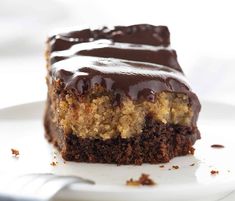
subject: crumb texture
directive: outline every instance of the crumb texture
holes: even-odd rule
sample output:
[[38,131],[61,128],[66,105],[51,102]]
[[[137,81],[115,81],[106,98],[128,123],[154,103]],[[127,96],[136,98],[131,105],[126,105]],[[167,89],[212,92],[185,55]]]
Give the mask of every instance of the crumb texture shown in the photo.
[[13,148],[12,147],[11,152],[14,157],[18,157],[20,154],[19,150],[17,149]]
[[141,134],[133,137],[123,138],[120,135],[110,139],[83,138],[71,133],[65,135],[63,130],[51,121],[50,113],[48,109],[45,119],[46,136],[51,142],[57,146],[65,160],[81,162],[103,163],[128,164],[134,164],[139,165],[143,163],[151,163],[153,164],[169,162],[171,158],[182,155],[193,154],[194,150],[192,146],[196,140],[200,138],[200,134],[195,126],[195,128],[169,124],[164,124],[155,120],[151,117],[146,117],[143,130]]
[[126,185],[129,186],[141,186],[139,185],[148,186],[153,186],[157,184],[152,180],[148,174],[142,173],[138,180],[135,180],[131,178],[131,179],[126,181]]
[[214,148],[224,148],[224,145],[220,144],[212,144],[211,147]]
[[210,174],[211,172],[211,175],[213,175],[219,174],[219,171],[217,170],[211,170]]
[[151,115],[153,119],[164,124],[178,124],[186,126],[189,126],[193,115],[190,105],[189,98],[183,94],[176,94],[163,92],[157,95],[157,97],[154,102],[143,100],[136,102],[126,97],[121,101],[120,105],[114,105],[113,100],[113,95],[105,91],[100,86],[91,91],[85,96],[77,98],[74,94],[69,91],[64,91],[58,83],[53,83],[55,84],[49,87],[49,97],[51,104],[50,103],[53,121],[57,123],[64,131],[66,133],[72,133],[82,138],[96,138],[109,139],[119,135],[123,138],[128,138],[142,133],[145,123],[146,116]]

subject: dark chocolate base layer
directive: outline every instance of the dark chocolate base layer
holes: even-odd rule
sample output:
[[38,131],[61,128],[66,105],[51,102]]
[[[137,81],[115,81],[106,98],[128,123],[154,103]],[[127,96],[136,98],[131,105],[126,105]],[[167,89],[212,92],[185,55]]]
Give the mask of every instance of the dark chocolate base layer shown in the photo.
[[174,157],[181,156],[189,154],[193,154],[194,150],[192,146],[198,138],[200,140],[200,133],[196,127],[193,128],[184,126],[164,124],[157,122],[150,117],[146,117],[146,122],[142,133],[137,136],[125,139],[118,137],[106,140],[100,139],[91,139],[85,138],[85,139],[78,137],[72,133],[66,134],[51,121],[49,109],[47,110],[44,121],[45,130],[47,139],[59,149],[63,158],[68,161],[86,162],[95,163],[112,163],[120,165],[123,164],[131,164],[140,165],[143,163],[149,163],[154,164],[167,162]]

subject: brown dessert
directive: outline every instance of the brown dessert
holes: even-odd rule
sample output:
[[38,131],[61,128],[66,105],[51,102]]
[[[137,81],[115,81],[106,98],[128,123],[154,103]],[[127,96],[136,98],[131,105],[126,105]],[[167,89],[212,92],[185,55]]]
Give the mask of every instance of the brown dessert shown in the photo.
[[149,176],[148,174],[143,174],[145,173],[141,174],[141,175],[138,180],[133,180],[132,178],[129,180],[127,180],[126,185],[131,186],[138,186],[142,185],[147,186],[152,186],[156,184]]
[[20,153],[19,150],[13,148],[12,147],[11,152],[14,157],[18,157]]
[[224,148],[224,145],[218,144],[214,144],[210,146],[213,148]]
[[158,163],[167,162],[173,157],[193,153],[193,144],[201,137],[196,124],[201,105],[197,97],[190,88],[178,63],[175,51],[169,47],[170,41],[168,28],[164,26],[145,25],[118,26],[111,29],[105,28],[93,30],[88,29],[58,33],[49,37],[47,44],[47,76],[48,94],[46,112],[44,122],[47,139],[57,146],[65,160],[88,162],[126,164]]
[[211,170],[210,174],[211,172],[211,175],[213,175],[219,174],[219,171],[217,170]]

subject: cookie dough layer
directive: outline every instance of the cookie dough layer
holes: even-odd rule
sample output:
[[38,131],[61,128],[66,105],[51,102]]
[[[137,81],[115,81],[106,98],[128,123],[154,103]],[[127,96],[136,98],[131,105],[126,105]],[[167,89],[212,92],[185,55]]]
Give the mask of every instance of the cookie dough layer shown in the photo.
[[55,83],[49,86],[49,91],[50,107],[54,122],[62,129],[64,133],[72,133],[78,137],[83,138],[108,139],[119,136],[122,138],[128,138],[141,134],[144,128],[146,116],[152,116],[153,119],[163,124],[179,124],[185,126],[190,126],[193,114],[190,104],[189,99],[186,95],[166,92],[163,92],[157,95],[154,102],[150,102],[145,100],[134,101],[126,97],[116,106],[111,92],[106,92],[102,87],[98,86],[82,97],[75,96],[72,92],[64,91],[62,86],[60,86],[60,82],[53,82]]

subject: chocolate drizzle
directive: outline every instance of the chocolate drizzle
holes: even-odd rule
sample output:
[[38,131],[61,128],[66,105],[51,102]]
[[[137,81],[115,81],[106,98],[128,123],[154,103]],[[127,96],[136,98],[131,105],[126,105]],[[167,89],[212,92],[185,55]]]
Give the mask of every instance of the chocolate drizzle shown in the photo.
[[79,31],[74,31],[52,35],[48,40],[50,55],[50,69],[53,79],[59,79],[64,82],[66,88],[71,89],[81,95],[97,84],[101,85],[109,91],[113,91],[117,97],[127,96],[134,100],[141,98],[145,98],[150,101],[154,101],[155,94],[164,91],[188,94],[190,98],[192,107],[194,111],[195,117],[194,123],[197,119],[197,115],[200,110],[200,104],[196,95],[191,90],[184,77],[183,72],[177,60],[176,52],[169,47],[170,43],[170,35],[167,27],[163,26],[155,26],[143,24],[124,27],[125,26],[119,26],[109,29],[106,27],[94,30],[87,29]]

